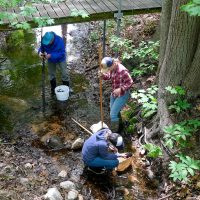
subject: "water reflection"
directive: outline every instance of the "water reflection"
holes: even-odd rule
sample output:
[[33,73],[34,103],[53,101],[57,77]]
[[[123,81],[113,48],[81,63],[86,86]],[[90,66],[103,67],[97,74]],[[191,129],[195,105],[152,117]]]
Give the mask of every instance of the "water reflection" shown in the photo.
[[39,88],[40,72],[40,62],[36,53],[34,50],[35,35],[32,33],[21,31],[16,31],[11,33],[7,40],[7,46],[3,49],[3,53],[4,57],[8,58],[8,61],[2,64],[5,68],[0,72],[2,76],[0,87],[1,95],[6,95],[11,97],[15,97],[24,99],[28,98],[34,94],[39,92]]
[[28,102],[35,97],[39,97],[41,89],[41,63],[35,50],[36,37],[34,33],[20,30],[10,33],[6,38],[6,45],[1,49],[1,53],[2,57],[7,58],[6,61],[1,63],[0,68],[0,114],[1,116],[0,120],[1,132],[12,129],[12,128],[20,118],[20,114],[26,110],[30,107]]

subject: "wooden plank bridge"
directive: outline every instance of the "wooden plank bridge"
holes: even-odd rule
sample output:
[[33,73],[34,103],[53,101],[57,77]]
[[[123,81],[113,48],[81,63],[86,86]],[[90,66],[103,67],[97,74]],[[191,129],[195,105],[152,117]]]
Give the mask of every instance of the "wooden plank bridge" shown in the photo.
[[[69,23],[77,23],[90,21],[101,20],[109,19],[114,18],[114,14],[118,12],[119,4],[118,0],[65,0],[67,1],[60,2],[56,4],[55,3],[49,4],[36,4],[32,5],[38,10],[31,16],[34,17],[49,17],[54,19],[54,25]],[[146,13],[157,12],[161,11],[161,0],[121,0],[121,12],[125,15],[133,15]],[[31,17],[27,17],[19,16],[18,15],[17,20],[21,22],[28,21],[33,27],[38,26],[33,22]],[[80,16],[75,17],[71,15],[72,11],[83,11],[88,14],[89,17],[83,18]],[[19,8],[8,9],[9,12],[19,13]],[[0,25],[0,29],[4,29],[9,26],[7,25],[9,21],[8,20],[6,24]]]

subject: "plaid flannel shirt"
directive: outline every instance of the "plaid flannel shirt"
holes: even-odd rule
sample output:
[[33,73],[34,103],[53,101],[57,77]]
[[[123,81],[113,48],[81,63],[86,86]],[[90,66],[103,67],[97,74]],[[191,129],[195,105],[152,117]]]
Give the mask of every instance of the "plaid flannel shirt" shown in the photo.
[[112,94],[113,96],[113,91],[118,88],[121,88],[121,92],[119,96],[119,97],[124,95],[131,87],[133,83],[133,81],[128,71],[122,64],[118,64],[117,68],[113,71],[108,72],[104,74],[102,78],[105,80],[110,80],[111,78],[112,84]]

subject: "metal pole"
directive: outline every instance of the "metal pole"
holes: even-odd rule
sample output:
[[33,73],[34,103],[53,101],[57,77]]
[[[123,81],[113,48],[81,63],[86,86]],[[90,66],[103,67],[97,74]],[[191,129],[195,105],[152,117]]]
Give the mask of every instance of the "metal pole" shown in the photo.
[[106,51],[105,47],[106,43],[105,45],[106,41],[106,20],[104,20],[103,34],[103,57],[105,57],[105,53]]
[[[118,12],[116,16],[117,20],[117,27],[116,36],[119,37],[120,37],[120,27],[121,19],[123,15],[123,13],[121,11],[122,4],[121,0],[118,0],[119,5],[118,10]],[[119,57],[118,56],[118,50],[115,54],[115,58]]]
[[[45,106],[45,59],[43,56],[42,63],[42,104],[43,106],[42,109],[44,115],[46,109]],[[44,53],[44,49],[42,43],[43,28],[42,30],[41,28],[41,53]]]
[[118,9],[117,22],[117,30],[116,34],[119,38],[120,34],[120,30],[121,16],[121,0],[118,0],[119,5]]

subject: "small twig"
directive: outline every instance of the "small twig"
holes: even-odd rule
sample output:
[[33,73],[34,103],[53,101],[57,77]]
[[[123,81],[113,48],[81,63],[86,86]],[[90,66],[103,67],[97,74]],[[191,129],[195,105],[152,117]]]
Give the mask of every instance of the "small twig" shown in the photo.
[[180,189],[176,191],[175,192],[168,195],[164,197],[158,199],[158,200],[162,200],[174,195],[175,194],[180,191]]
[[13,143],[0,143],[2,145],[13,145],[17,143],[15,142],[11,142]]

